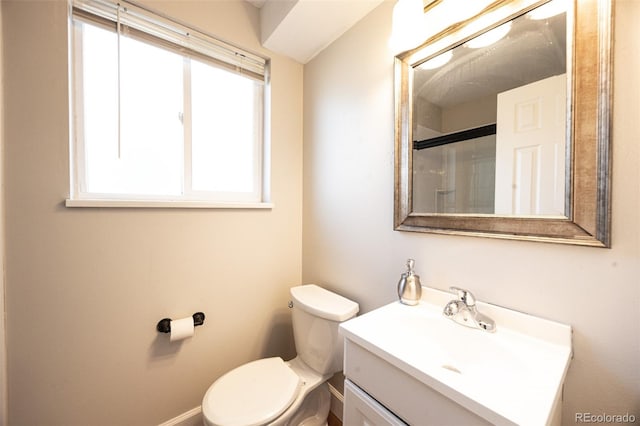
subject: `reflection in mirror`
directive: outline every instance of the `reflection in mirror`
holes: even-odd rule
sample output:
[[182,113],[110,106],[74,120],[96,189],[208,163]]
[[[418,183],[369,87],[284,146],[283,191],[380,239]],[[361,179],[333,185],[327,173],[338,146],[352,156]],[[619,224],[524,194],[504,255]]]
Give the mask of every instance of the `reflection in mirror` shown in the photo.
[[[566,2],[555,1],[536,8],[436,56],[412,66],[413,211],[417,213],[458,214],[485,214],[565,217],[567,155],[567,25]],[[550,11],[550,7],[558,4],[564,7]]]

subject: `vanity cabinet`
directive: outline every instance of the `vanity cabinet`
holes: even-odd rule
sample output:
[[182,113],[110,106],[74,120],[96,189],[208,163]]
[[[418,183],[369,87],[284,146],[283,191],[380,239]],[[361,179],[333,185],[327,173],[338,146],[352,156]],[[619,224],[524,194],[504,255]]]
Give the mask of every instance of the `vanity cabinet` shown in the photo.
[[495,321],[496,330],[490,333],[477,328],[464,326],[444,316],[443,308],[456,295],[423,286],[421,302],[414,306],[393,302],[340,324],[340,333],[344,338],[344,372],[346,384],[344,413],[348,426],[363,424],[379,426],[405,424],[416,426],[444,425],[559,426],[562,418],[562,389],[572,355],[571,326],[482,302],[476,302],[478,311]]
[[[427,426],[432,425],[457,424],[469,426],[493,424],[479,417],[460,405],[454,402],[395,366],[381,358],[357,343],[347,338],[345,342],[344,373],[346,377],[345,386],[344,424],[349,426],[370,425],[381,426],[412,425]],[[515,423],[504,421],[497,424],[513,425]]]

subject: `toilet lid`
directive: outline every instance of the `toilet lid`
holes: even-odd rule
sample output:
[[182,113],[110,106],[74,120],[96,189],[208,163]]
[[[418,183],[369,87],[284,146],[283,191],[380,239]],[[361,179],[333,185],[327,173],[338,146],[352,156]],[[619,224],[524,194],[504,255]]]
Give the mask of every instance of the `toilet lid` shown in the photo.
[[204,397],[202,405],[203,414],[208,422],[215,425],[234,426],[253,426],[262,425],[275,419],[283,413],[295,400],[301,387],[301,378],[278,357],[257,360],[241,366],[224,375],[211,385]]

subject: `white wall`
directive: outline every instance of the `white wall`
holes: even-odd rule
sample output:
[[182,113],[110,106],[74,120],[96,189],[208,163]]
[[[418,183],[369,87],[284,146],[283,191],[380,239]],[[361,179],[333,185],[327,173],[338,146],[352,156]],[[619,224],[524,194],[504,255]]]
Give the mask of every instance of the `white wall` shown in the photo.
[[[199,405],[207,387],[221,374],[238,365],[263,356],[292,356],[288,288],[301,280],[302,203],[302,65],[259,47],[258,10],[244,2],[144,1],[150,6],[245,48],[265,54],[272,57],[272,210],[72,209],[62,206],[68,192],[67,1],[50,1],[2,1],[5,147],[4,168],[6,223],[6,277],[9,425],[149,425],[161,423]],[[186,317],[197,311],[204,311],[207,319],[190,340],[172,344],[154,328],[162,317]]]
[[615,414],[633,413],[640,419],[640,224],[638,213],[640,209],[640,133],[636,130],[640,117],[637,100],[640,95],[640,26],[640,1],[618,0],[616,6],[613,144],[613,247],[605,249],[453,236],[443,236],[393,231],[393,54],[388,48],[393,1],[386,1],[325,51],[305,66],[304,85],[304,183],[303,280],[323,284],[359,302],[364,313],[396,299],[396,283],[408,257],[414,257],[423,284],[442,289],[455,285],[471,289],[479,299],[573,325],[575,357],[572,362],[565,386],[563,424],[574,424],[575,413],[583,412]]

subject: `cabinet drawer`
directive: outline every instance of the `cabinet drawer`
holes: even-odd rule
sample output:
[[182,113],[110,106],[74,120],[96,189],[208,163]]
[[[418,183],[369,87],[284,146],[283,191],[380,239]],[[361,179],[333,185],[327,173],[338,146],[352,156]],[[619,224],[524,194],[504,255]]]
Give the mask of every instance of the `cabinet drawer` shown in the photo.
[[406,424],[350,381],[345,379],[345,393],[344,424],[351,426],[364,426],[368,425],[383,426],[406,426]]

